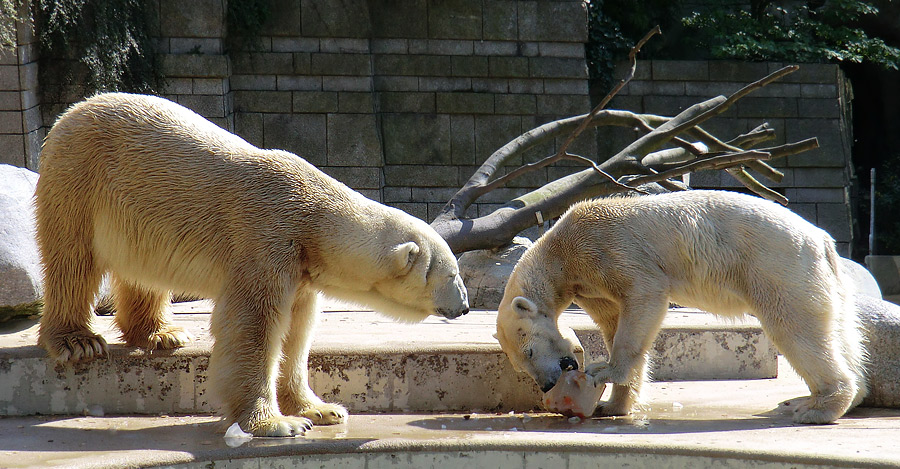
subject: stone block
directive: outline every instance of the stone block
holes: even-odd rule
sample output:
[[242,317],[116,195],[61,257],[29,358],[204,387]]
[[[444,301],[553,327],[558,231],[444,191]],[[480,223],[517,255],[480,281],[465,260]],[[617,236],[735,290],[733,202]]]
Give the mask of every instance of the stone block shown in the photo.
[[693,105],[698,103],[697,97],[679,96],[657,96],[649,95],[643,97],[643,111],[649,113],[667,116],[675,116]]
[[746,84],[761,79],[769,74],[767,63],[761,62],[725,61],[712,60],[708,62],[708,79],[712,81],[735,82]]
[[411,199],[416,202],[421,202],[445,204],[448,200],[454,196],[458,189],[454,187],[413,187],[411,190]]
[[469,115],[451,115],[451,160],[454,165],[466,164],[471,165],[476,163],[475,152],[475,136],[474,117]]
[[497,56],[488,58],[489,75],[493,77],[525,78],[529,76],[529,59],[525,57],[511,57]]
[[0,148],[3,148],[0,152],[0,164],[6,164],[19,167],[25,167],[26,163],[25,154],[24,135],[20,134],[0,134]]
[[231,54],[234,73],[239,74],[273,75],[282,74],[290,74],[294,72],[293,59],[293,54],[289,53],[263,52],[240,52]]
[[453,92],[455,93],[437,93],[436,98],[437,113],[458,114],[490,114],[494,112],[494,95],[489,93]]
[[282,149],[296,154],[316,166],[324,166],[326,162],[326,116],[322,114],[265,114],[263,118],[264,132],[264,147]]
[[355,76],[322,76],[322,89],[326,91],[372,91],[372,78],[369,76],[363,76],[359,77]]
[[0,134],[20,134],[24,133],[23,124],[23,112],[17,111],[2,111],[0,114]]
[[514,56],[518,54],[520,43],[509,41],[495,41],[486,40],[482,41],[475,41],[473,51],[475,55],[488,56]]
[[837,242],[849,242],[851,239],[851,225],[849,204],[840,203],[834,204],[822,203],[817,203],[816,208],[817,216],[815,225],[829,233]]
[[397,202],[412,202],[411,188],[407,187],[385,187],[383,191],[384,202],[389,204]]
[[188,77],[192,78],[213,77],[226,77],[230,75],[229,64],[228,57],[222,55],[176,54],[162,54],[162,68],[163,72],[167,78],[176,77]]
[[169,41],[169,48],[168,52],[174,54],[223,54],[223,42],[221,38],[171,38]]
[[801,84],[779,83],[772,83],[764,87],[754,91],[751,96],[755,97],[782,98],[796,98],[801,96]]
[[[242,74],[238,75],[232,75],[230,78],[231,89],[243,91],[253,91],[274,90],[278,89],[277,84],[277,77],[273,75],[249,75]],[[187,93],[178,93],[177,89],[169,92],[179,94],[188,94],[192,92],[192,79],[183,79],[188,81],[191,86]]]
[[482,34],[484,40],[495,40],[514,41],[518,39],[517,10],[517,1],[498,0],[498,1],[483,2],[482,23]]
[[390,76],[376,75],[374,78],[374,86],[376,91],[396,92],[411,91],[418,91],[418,77],[412,76]]
[[317,38],[293,37],[271,37],[272,48],[272,52],[311,53],[320,51],[320,40]]
[[522,132],[522,120],[517,116],[505,116],[481,115],[475,117],[475,153],[478,161],[482,161],[498,149],[510,141],[519,136]]
[[789,165],[793,167],[808,166],[844,167],[850,155],[845,155],[845,144],[839,120],[833,119],[798,119],[785,121],[791,123],[785,127],[784,133],[786,141],[793,142],[815,137],[818,141],[819,148],[795,155],[791,155],[787,159]]
[[292,52],[293,64],[293,73],[299,75],[309,75],[311,72],[311,59],[312,53],[308,52]]
[[794,98],[769,98],[747,97],[740,100],[737,104],[738,116],[746,118],[763,118],[772,117],[787,118],[798,117],[798,99]]
[[302,2],[297,0],[268,0],[266,4],[269,8],[270,13],[260,32],[261,35],[268,36],[302,36],[301,26],[302,24],[302,10],[301,6]]
[[196,0],[189,2],[185,2],[177,0],[159,0],[160,10],[163,14],[159,15],[161,32],[164,37],[183,37],[206,38],[212,37],[220,38],[225,36],[225,0]]
[[686,81],[705,81],[709,79],[709,61],[696,61],[654,60],[651,65],[651,72],[653,80]]
[[373,54],[406,54],[409,50],[409,39],[402,39],[388,38],[386,39],[373,39],[371,43],[371,49]]
[[[587,12],[582,2],[519,1],[517,15],[519,41],[551,41],[583,43],[587,41]],[[553,21],[548,21],[551,17]]]
[[389,165],[384,166],[385,182],[386,186],[431,187],[454,186],[458,184],[457,172],[455,167],[444,165]]
[[390,205],[407,213],[413,216],[422,220],[428,221],[427,207],[427,203],[413,203],[398,202],[390,204]]
[[301,0],[301,14],[302,36],[307,37],[366,38],[370,36],[370,20],[368,0],[347,0],[339,2],[335,2],[328,0]]
[[381,166],[383,162],[381,145],[376,126],[375,114],[329,114],[327,118],[327,165],[332,166]]
[[[788,74],[781,78],[780,81],[786,83],[820,83],[829,84],[837,82],[837,77],[840,72],[839,66],[835,64],[801,64],[798,71]],[[770,73],[782,68],[782,64],[774,63],[769,63]]]
[[827,99],[820,99],[809,98],[798,100],[798,113],[800,117],[809,118],[826,118],[837,119],[841,117],[841,108],[839,100],[835,98]]
[[228,89],[231,80],[219,78],[200,78],[192,80],[192,93],[206,95],[223,95],[231,90]]
[[234,106],[236,111],[249,112],[286,113],[290,113],[292,109],[292,100],[290,91],[258,91],[240,90],[234,92]]
[[226,109],[226,102],[223,96],[219,95],[183,95],[178,97],[178,103],[196,112],[202,116],[208,118],[221,118],[225,117],[233,111],[230,109]]
[[804,83],[799,85],[800,87],[800,96],[804,98],[831,98],[838,99],[838,89],[836,84],[810,84]]
[[471,78],[458,78],[436,77],[419,77],[419,87],[420,91],[438,91],[442,92],[461,91],[471,91]]
[[839,187],[844,187],[847,183],[843,168],[793,168],[794,178],[794,185],[798,188],[816,188]]
[[389,38],[393,39],[412,38],[426,38],[428,34],[428,21],[424,19],[428,18],[428,0],[406,0],[402,2],[397,2],[393,0],[369,0],[370,7],[372,35],[376,38]]
[[381,111],[391,113],[403,112],[426,113],[434,113],[436,108],[435,93],[413,92],[382,92],[378,94]]
[[[451,162],[450,135],[450,115],[420,114],[383,114],[382,119],[384,142],[385,161],[388,165],[419,164],[447,164]],[[421,183],[414,184],[400,183],[386,179],[388,185],[399,185],[420,186]],[[455,171],[452,179],[455,186]]]
[[343,167],[345,166],[335,167],[326,166],[320,168],[327,174],[342,182],[355,190],[379,190],[382,186],[382,173],[380,167]]
[[522,94],[499,94],[495,96],[495,112],[498,114],[511,114],[532,115],[537,112],[536,98],[534,95]]
[[508,80],[509,86],[509,92],[519,94],[530,94],[534,95],[543,93],[544,89],[544,80],[540,79],[516,78],[512,78]]
[[293,113],[329,113],[338,111],[338,92],[313,91],[297,91],[292,94]]
[[583,43],[568,43],[546,42],[542,42],[538,44],[540,56],[547,57],[578,58],[584,60],[585,56],[585,48]]
[[453,76],[476,77],[484,77],[489,75],[489,65],[487,57],[471,56],[453,56],[451,59],[451,73]]
[[588,78],[587,63],[582,59],[550,57],[533,57],[529,59],[529,76],[537,78]]
[[420,54],[470,56],[473,54],[475,40],[470,40],[427,39],[429,40],[409,40],[409,54]]
[[335,54],[313,53],[311,59],[310,73],[314,75],[344,75],[367,76],[371,73],[371,56],[362,54]]
[[326,53],[355,54],[367,54],[371,52],[368,38],[362,38],[328,37],[320,39],[320,52]]
[[315,76],[280,75],[276,77],[276,88],[281,91],[307,92],[316,91],[321,91],[323,88],[323,77]]
[[591,108],[589,97],[586,95],[537,95],[537,102],[538,114],[544,115],[567,116],[578,115],[590,112]]
[[428,37],[436,39],[470,39],[477,40],[482,39],[482,0],[442,0],[429,2],[428,15]]
[[563,94],[576,95],[581,94],[586,96],[589,92],[588,81],[585,79],[544,79],[544,92],[547,94]]
[[264,147],[264,133],[263,114],[259,113],[254,113],[240,112],[235,114],[234,118],[235,122],[235,133],[257,147]]
[[0,111],[18,111],[23,109],[22,98],[21,92],[17,91],[0,91]]
[[343,113],[373,113],[375,110],[374,97],[372,93],[366,92],[340,92],[338,98],[338,112]]
[[505,94],[509,92],[509,83],[507,79],[503,78],[472,78],[472,91],[478,93],[482,93]]

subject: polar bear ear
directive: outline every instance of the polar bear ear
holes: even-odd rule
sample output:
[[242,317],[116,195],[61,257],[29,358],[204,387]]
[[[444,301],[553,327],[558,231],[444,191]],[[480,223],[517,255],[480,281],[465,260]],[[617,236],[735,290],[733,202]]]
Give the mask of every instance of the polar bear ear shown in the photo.
[[414,242],[411,241],[395,246],[392,253],[395,266],[399,271],[406,271],[414,262],[420,250],[419,246]]
[[524,297],[519,296],[513,299],[512,304],[513,309],[522,317],[533,317],[537,315],[538,309],[536,305],[530,300]]

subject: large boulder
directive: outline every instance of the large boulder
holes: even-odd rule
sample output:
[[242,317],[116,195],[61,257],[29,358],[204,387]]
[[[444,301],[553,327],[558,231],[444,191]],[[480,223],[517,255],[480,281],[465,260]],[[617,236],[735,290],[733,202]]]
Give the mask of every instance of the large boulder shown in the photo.
[[865,266],[847,258],[841,258],[840,267],[845,280],[852,283],[856,292],[864,294],[881,299],[882,297],[882,292],[876,279]]
[[866,368],[869,382],[869,393],[862,403],[863,406],[900,408],[900,348],[900,306],[890,302],[864,294],[856,294],[855,305],[859,312],[862,326],[864,330],[864,341],[867,347],[868,359]]
[[40,258],[36,243],[33,198],[39,174],[26,169],[4,164],[0,164],[0,210],[0,322],[16,317],[39,313],[42,288]]
[[522,237],[515,237],[508,245],[495,249],[470,251],[463,254],[459,260],[460,274],[467,288],[470,307],[474,309],[496,309],[502,299],[506,283],[519,259],[532,244],[528,238]]

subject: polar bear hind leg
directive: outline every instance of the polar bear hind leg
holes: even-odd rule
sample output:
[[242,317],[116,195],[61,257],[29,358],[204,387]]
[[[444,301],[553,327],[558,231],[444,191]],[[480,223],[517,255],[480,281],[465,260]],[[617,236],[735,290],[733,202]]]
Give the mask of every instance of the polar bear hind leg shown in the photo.
[[[227,420],[237,422],[241,429],[256,436],[283,437],[300,435],[312,427],[312,422],[305,417],[285,416],[280,412],[277,401],[276,385],[284,340],[288,326],[290,301],[284,301],[287,293],[285,285],[274,285],[272,281],[255,283],[231,281],[222,296],[218,297],[211,319],[211,330],[215,338],[209,366],[211,385],[217,391]],[[258,275],[248,272],[243,274],[246,278],[271,279],[271,275]]]
[[287,415],[298,415],[309,419],[316,425],[345,423],[348,412],[342,405],[323,402],[311,389],[309,384],[308,360],[310,347],[318,315],[316,291],[301,287],[297,292],[291,310],[291,316],[289,328],[283,343],[283,357],[277,390],[278,401],[281,412]]
[[37,189],[38,195],[36,205],[37,235],[44,271],[44,306],[40,324],[39,342],[48,352],[50,356],[60,362],[88,360],[108,353],[107,343],[102,337],[91,330],[90,325],[93,314],[91,307],[95,294],[99,289],[103,271],[97,264],[92,248],[91,225],[83,207],[79,206],[80,197],[41,195],[59,191],[58,187],[39,182]]
[[158,291],[140,286],[114,275],[112,281],[113,295],[116,306],[115,323],[122,333],[123,340],[130,346],[148,349],[172,349],[185,346],[192,337],[181,328],[172,324],[171,315],[166,308],[168,304],[169,292]]

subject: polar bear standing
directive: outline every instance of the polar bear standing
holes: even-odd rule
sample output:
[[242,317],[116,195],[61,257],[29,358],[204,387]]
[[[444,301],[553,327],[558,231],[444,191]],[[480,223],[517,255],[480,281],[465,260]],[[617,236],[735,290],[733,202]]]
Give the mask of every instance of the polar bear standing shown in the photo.
[[118,314],[114,319],[127,345],[163,349],[177,348],[189,340],[184,331],[172,324],[164,309],[169,289],[215,299],[211,327],[215,342],[210,362],[211,388],[219,393],[227,418],[257,436],[284,436],[300,434],[314,424],[345,422],[345,408],[322,402],[308,386],[307,360],[316,313],[317,291],[374,308],[407,321],[418,321],[434,313],[451,319],[468,312],[467,298],[452,251],[429,225],[401,211],[370,201],[289,152],[259,149],[183,107],[161,98],[117,93],[98,95],[70,108],[51,129],[44,144],[36,193],[38,239],[45,271],[45,308],[40,326],[39,343],[60,362],[88,359],[107,353],[106,342],[90,330],[91,303],[104,272],[112,272]]
[[794,420],[799,423],[831,423],[860,402],[867,392],[859,327],[846,284],[842,284],[833,238],[788,209],[758,198],[729,192],[698,190],[651,196],[610,198],[576,204],[521,258],[509,280],[499,310],[497,339],[515,367],[530,374],[545,392],[554,386],[563,369],[575,366],[573,346],[560,335],[556,322],[560,313],[574,301],[587,312],[601,330],[610,355],[608,363],[601,362],[585,367],[597,382],[614,383],[611,399],[600,408],[604,415],[625,415],[632,409],[646,375],[647,355],[671,301],[726,316],[752,314],[809,387],[812,397],[795,411]]

